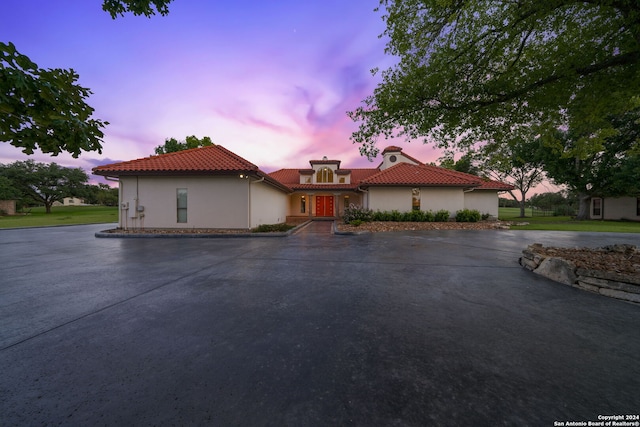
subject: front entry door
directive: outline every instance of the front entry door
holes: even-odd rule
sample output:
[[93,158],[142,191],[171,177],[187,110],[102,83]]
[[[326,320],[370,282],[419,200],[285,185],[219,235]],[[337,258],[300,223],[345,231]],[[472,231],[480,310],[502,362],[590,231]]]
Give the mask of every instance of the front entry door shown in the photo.
[[321,217],[334,217],[334,196],[315,196],[316,204],[316,216]]

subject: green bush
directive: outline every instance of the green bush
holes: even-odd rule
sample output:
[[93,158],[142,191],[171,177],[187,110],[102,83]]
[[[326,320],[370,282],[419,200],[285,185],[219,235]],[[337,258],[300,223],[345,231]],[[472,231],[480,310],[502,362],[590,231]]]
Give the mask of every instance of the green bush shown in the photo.
[[435,218],[433,219],[437,222],[446,222],[448,221],[450,216],[449,211],[445,210],[440,210],[435,213]]
[[486,213],[482,214],[481,218],[482,220],[486,220],[489,219],[490,215],[489,213]]
[[255,233],[278,232],[285,232],[295,227],[295,226],[284,223],[278,224],[263,224],[259,226],[252,229],[251,231]]
[[354,220],[351,220],[349,224],[355,227],[359,227],[363,222],[362,220],[358,219]]
[[481,215],[479,211],[475,210],[464,209],[457,211],[456,216],[455,215],[456,222],[477,222],[481,219]]
[[345,208],[343,215],[343,220],[345,224],[350,224],[352,221],[359,220],[363,222],[368,222],[372,220],[372,216],[373,212],[369,209],[366,209],[360,206],[357,206],[353,204],[350,204],[349,207]]

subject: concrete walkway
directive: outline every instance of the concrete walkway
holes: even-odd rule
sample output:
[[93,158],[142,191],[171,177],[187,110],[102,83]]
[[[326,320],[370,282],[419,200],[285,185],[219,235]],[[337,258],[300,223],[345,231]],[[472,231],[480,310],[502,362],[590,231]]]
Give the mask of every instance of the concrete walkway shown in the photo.
[[522,249],[532,242],[562,246],[597,246],[616,243],[640,244],[638,235],[520,231],[448,231],[387,233],[343,236],[311,231],[277,239],[96,239],[94,233],[108,226],[79,226],[30,230],[0,230],[0,425],[218,425],[222,426],[431,425],[553,425],[555,421],[598,421],[598,415],[637,414],[640,388],[640,306],[591,294],[538,277],[518,266],[517,259]]

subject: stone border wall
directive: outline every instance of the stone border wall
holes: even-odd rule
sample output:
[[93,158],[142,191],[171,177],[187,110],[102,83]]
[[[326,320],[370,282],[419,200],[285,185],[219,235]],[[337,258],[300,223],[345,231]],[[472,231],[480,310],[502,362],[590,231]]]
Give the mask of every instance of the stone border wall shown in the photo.
[[[640,275],[624,274],[599,270],[591,270],[577,267],[572,261],[561,258],[546,256],[539,251],[543,246],[537,243],[529,246],[522,252],[522,256],[519,260],[520,265],[529,270],[555,281],[602,295],[636,303],[640,303]],[[598,248],[601,250],[606,248]]]

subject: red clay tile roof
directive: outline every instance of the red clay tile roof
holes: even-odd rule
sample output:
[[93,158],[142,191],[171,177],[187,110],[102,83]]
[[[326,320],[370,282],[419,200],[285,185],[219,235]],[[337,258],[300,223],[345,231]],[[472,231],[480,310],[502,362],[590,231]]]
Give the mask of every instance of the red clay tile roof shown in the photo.
[[219,145],[214,145],[205,147],[186,150],[178,152],[154,156],[128,161],[100,166],[93,168],[93,172],[98,175],[118,176],[123,175],[177,173],[203,173],[253,171],[258,172],[258,167],[252,163]]
[[484,180],[483,178],[482,184],[475,190],[491,190],[506,191],[515,189],[514,185],[507,184],[499,181],[489,180]]
[[383,155],[388,152],[401,152],[402,150],[402,148],[397,146],[387,146],[382,152]]
[[361,186],[399,185],[432,186],[476,187],[481,185],[482,179],[479,177],[430,165],[414,165],[407,163],[399,163],[363,180]]

